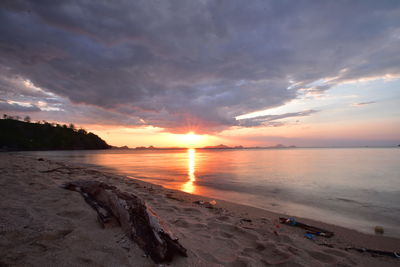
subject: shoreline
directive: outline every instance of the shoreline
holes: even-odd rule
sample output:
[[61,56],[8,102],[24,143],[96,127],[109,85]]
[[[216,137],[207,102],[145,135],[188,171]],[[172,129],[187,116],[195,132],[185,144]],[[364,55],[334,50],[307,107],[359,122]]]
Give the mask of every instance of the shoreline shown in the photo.
[[[192,202],[200,200],[209,202],[214,199],[190,194],[124,176],[49,160],[38,161],[36,157],[14,153],[0,153],[0,189],[1,202],[0,215],[0,265],[25,264],[29,262],[35,266],[44,265],[57,257],[58,263],[85,264],[89,265],[103,261],[103,265],[108,266],[115,264],[123,266],[135,265],[144,266],[153,266],[152,260],[143,257],[143,252],[133,243],[126,239],[119,228],[102,230],[96,223],[96,215],[77,193],[64,190],[59,187],[62,183],[79,179],[89,179],[102,181],[113,185],[123,191],[136,194],[144,199],[170,227],[188,250],[189,258],[175,258],[170,265],[175,266],[261,266],[269,264],[281,264],[289,266],[320,266],[333,265],[352,266],[358,264],[365,266],[393,266],[399,264],[400,259],[391,258],[386,256],[374,257],[370,254],[344,250],[348,247],[353,247],[392,251],[400,250],[400,239],[392,237],[365,234],[358,231],[305,218],[297,217],[299,221],[335,232],[335,236],[331,238],[316,237],[316,242],[304,238],[304,229],[279,224],[278,219],[281,214],[253,207],[216,199],[217,204],[212,210]],[[100,249],[93,243],[93,239],[99,239]],[[117,258],[105,260],[110,255],[116,254]],[[38,255],[42,253],[46,254],[41,259]],[[103,244],[107,249],[101,248]]]
[[[260,170],[256,173],[242,160],[252,154],[239,153],[235,164],[240,164],[241,175],[225,167],[230,160],[225,161],[230,155],[237,156],[228,150],[223,151],[211,152],[212,158],[208,156],[209,151],[195,151],[193,162],[189,162],[189,151],[169,151],[165,154],[158,151],[126,151],[106,151],[94,152],[86,151],[70,152],[66,151],[54,152],[32,152],[27,154],[46,157],[58,161],[75,163],[82,166],[127,176],[166,187],[213,198],[217,198],[279,213],[283,213],[341,226],[368,234],[375,235],[374,226],[384,227],[384,235],[393,237],[400,238],[399,217],[399,210],[395,204],[397,200],[395,191],[397,173],[392,171],[396,169],[394,161],[387,170],[392,170],[379,180],[375,179],[384,172],[382,164],[373,164],[368,170],[363,167],[358,170],[351,170],[356,162],[348,163],[342,163],[333,157],[332,165],[326,169],[319,167],[331,161],[321,161],[314,158],[316,167],[309,166],[299,172],[295,171],[287,171],[283,160],[278,161],[279,170],[271,172],[267,166],[273,161],[258,162],[257,158],[253,159]],[[145,162],[143,167],[135,161],[136,156],[142,163],[141,156],[143,152],[146,158],[154,154],[158,162]],[[217,160],[222,160],[221,171],[212,166]],[[177,157],[179,161],[169,160],[170,153],[178,153]],[[332,155],[332,150],[325,150],[317,153]],[[229,151],[228,157],[218,153]],[[302,164],[301,161],[295,160],[294,164]],[[344,179],[354,175],[356,179]],[[290,158],[292,152],[281,152],[286,153]],[[335,173],[337,168],[345,170]],[[398,152],[391,148],[389,153]],[[368,156],[363,160],[372,160]],[[261,157],[265,152],[258,152]],[[349,152],[340,152],[339,155],[345,154]],[[189,170],[193,177],[189,178]],[[360,155],[359,149],[355,154]],[[286,178],[291,181],[283,182]],[[270,157],[270,153],[264,155]]]

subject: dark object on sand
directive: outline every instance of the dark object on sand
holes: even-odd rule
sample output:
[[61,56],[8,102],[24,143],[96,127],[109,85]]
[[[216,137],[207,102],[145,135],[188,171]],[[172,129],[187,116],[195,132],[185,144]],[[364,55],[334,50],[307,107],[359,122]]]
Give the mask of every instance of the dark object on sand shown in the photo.
[[374,229],[376,234],[384,234],[384,228],[381,226],[375,226],[375,228]]
[[363,248],[348,247],[344,249],[347,250],[354,250],[362,253],[366,252],[370,253],[374,255],[379,255],[388,256],[400,259],[400,253],[387,251],[378,250]]
[[101,182],[93,181],[82,181],[82,180],[64,184],[63,188],[74,191],[80,192],[88,204],[97,211],[100,223],[105,227],[119,223],[126,234],[138,244],[156,263],[167,262],[172,260],[175,254],[179,254],[183,256],[187,257],[186,249],[178,242],[178,238],[176,238],[166,225],[146,203],[140,198],[132,194],[125,193],[120,191],[115,187]]
[[215,200],[212,200],[208,202],[209,201],[196,200],[198,201],[193,201],[194,204],[199,204],[197,205],[204,206],[206,208],[210,209],[214,209],[216,204],[217,204]]
[[39,158],[36,160],[40,161],[44,161],[44,159],[43,158]]
[[304,234],[304,237],[310,240],[315,241],[315,235],[311,233],[308,232]]
[[296,221],[295,218],[289,218],[279,217],[280,223],[286,224],[292,226],[299,227],[308,231],[306,232],[315,235],[327,237],[329,238],[333,236],[334,234],[333,232],[320,228],[312,226],[299,222]]

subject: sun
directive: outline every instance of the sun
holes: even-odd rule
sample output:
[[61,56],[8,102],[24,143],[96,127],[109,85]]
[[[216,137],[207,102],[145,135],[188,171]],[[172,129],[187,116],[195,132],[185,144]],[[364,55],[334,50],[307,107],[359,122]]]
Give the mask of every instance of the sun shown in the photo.
[[183,134],[182,137],[182,143],[183,143],[188,147],[194,147],[199,144],[200,140],[201,142],[202,136],[200,135],[198,135],[191,131],[186,134]]

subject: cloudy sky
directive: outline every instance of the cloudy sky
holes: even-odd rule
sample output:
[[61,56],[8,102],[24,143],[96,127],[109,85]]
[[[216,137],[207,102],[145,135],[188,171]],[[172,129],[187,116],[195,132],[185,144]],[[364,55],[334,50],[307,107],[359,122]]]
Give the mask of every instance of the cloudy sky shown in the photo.
[[[30,115],[33,119],[76,124],[96,133],[112,145],[146,146],[207,145],[223,144],[234,145],[273,145],[279,143],[302,146],[397,145],[400,140],[400,1],[238,1],[104,1],[2,0],[0,4],[0,112],[11,115]],[[189,131],[199,136],[186,136]]]

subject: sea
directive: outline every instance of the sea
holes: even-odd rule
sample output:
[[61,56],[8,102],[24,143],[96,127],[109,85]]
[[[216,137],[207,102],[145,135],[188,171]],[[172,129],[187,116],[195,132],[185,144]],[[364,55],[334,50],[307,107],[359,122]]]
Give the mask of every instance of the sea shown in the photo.
[[400,148],[281,148],[277,149],[202,149],[168,150],[116,150],[52,151],[26,152],[37,156],[113,172],[137,179],[190,193],[252,206],[293,216],[308,218],[345,227],[373,235],[375,226],[382,226],[387,236],[400,237]]

